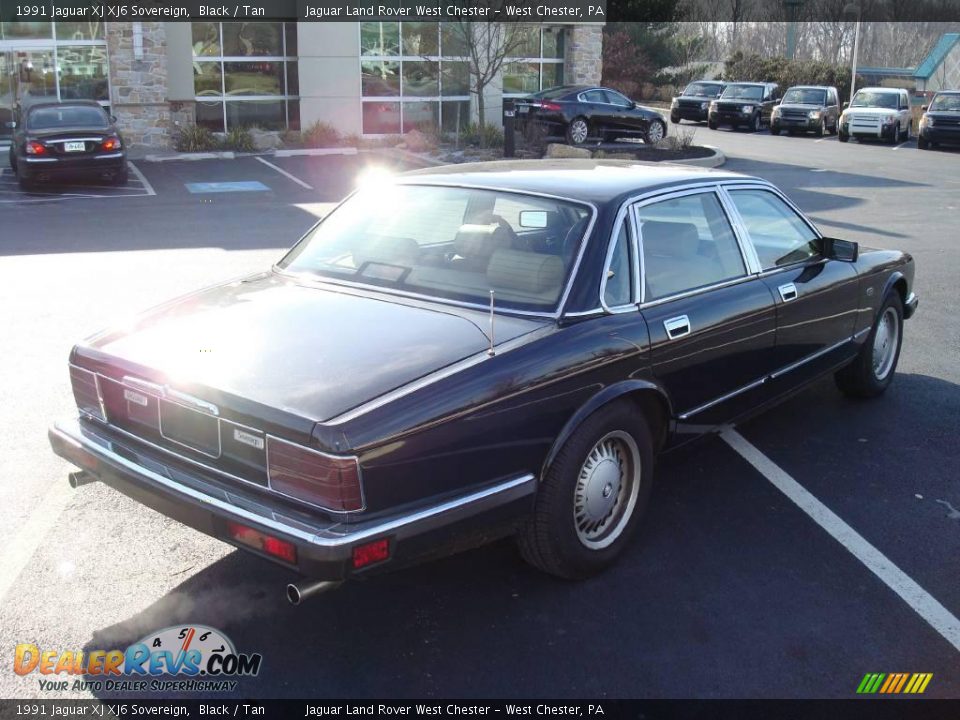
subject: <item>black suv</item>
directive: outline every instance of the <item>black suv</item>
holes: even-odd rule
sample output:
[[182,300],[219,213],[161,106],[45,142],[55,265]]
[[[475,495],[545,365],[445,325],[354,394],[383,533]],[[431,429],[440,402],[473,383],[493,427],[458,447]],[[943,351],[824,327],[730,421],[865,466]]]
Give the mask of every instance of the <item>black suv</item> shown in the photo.
[[726,83],[719,81],[696,81],[689,84],[680,95],[672,99],[670,117],[671,123],[678,124],[682,119],[700,122],[708,120],[710,102],[718,98],[726,86]]
[[928,106],[923,106],[924,113],[920,121],[918,143],[919,149],[928,149],[941,143],[960,144],[960,90],[938,92]]
[[838,130],[840,109],[837,88],[825,86],[794,86],[786,91],[780,104],[773,109],[770,128],[771,134],[776,135],[785,130],[790,133],[811,131],[822,137],[828,133],[836,134]]
[[708,125],[711,129],[716,129],[721,125],[729,125],[734,129],[744,126],[758,132],[764,125],[769,123],[773,108],[780,96],[777,83],[753,82],[735,82],[727,85],[718,99],[712,102],[709,108]]

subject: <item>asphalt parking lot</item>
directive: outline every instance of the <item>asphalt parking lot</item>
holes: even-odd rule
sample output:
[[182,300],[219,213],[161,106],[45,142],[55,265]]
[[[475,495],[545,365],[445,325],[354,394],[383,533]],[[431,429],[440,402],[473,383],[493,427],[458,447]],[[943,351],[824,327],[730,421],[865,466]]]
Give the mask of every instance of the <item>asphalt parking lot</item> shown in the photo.
[[[118,318],[209,282],[265,268],[377,162],[362,155],[137,164],[155,194],[0,204],[0,298],[7,349],[1,356],[0,417],[3,522],[0,526],[0,648],[27,642],[57,650],[123,647],[151,631],[183,623],[203,623],[223,630],[241,650],[265,655],[260,676],[244,680],[234,697],[852,697],[867,672],[928,672],[934,675],[924,697],[960,697],[960,635],[949,634],[960,613],[960,364],[960,316],[956,311],[960,251],[955,244],[960,217],[960,153],[810,138],[709,130],[697,128],[696,142],[717,145],[730,156],[726,167],[774,181],[829,234],[871,245],[906,249],[917,259],[918,314],[907,323],[898,377],[883,399],[867,402],[846,401],[827,380],[736,430],[758,454],[746,455],[719,437],[663,458],[645,525],[619,565],[599,578],[571,585],[529,570],[508,541],[399,573],[349,585],[294,609],[282,596],[290,574],[180,526],[97,484],[69,491],[66,464],[50,453],[45,434],[49,420],[72,411],[65,359],[73,342]],[[771,466],[806,490],[920,589],[901,587],[909,603],[846,547],[775,486]],[[0,695],[7,697],[82,696],[41,691],[36,675],[23,677],[0,673]]]

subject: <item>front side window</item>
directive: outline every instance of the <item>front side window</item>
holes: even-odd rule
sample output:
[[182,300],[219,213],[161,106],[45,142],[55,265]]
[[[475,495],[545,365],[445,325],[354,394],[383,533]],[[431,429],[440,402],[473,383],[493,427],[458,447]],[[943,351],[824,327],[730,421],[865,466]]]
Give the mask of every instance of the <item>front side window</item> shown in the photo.
[[589,209],[577,203],[499,191],[434,186],[397,185],[360,190],[318,225],[279,263],[281,269],[416,294],[486,305],[493,289],[497,306],[514,309],[549,312],[557,307],[590,217]]
[[670,199],[637,208],[641,244],[645,301],[656,300],[737,278],[746,275],[746,268],[732,227],[715,193],[705,192]]
[[608,102],[614,105],[625,107],[632,107],[633,102],[620,93],[607,89],[605,92]]
[[820,254],[816,234],[793,209],[774,193],[762,190],[732,190],[730,194],[749,234],[763,269],[767,270],[807,260]]

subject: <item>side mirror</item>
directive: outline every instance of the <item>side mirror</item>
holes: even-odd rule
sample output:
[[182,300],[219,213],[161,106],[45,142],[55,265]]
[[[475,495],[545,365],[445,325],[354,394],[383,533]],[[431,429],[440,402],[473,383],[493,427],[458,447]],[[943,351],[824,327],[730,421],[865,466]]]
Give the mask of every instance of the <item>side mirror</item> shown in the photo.
[[117,121],[117,117],[111,114],[109,117],[111,123],[116,123]]
[[830,259],[847,262],[856,262],[859,255],[859,248],[858,243],[840,239],[824,237],[821,241],[822,246],[821,249],[823,255]]

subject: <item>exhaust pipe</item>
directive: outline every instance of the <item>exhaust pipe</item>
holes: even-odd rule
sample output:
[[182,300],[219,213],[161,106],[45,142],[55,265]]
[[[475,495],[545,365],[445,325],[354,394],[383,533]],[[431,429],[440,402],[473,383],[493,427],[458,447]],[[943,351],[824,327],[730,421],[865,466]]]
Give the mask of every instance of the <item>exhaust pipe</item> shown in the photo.
[[92,474],[84,470],[69,473],[68,478],[69,485],[74,489],[84,485],[99,481],[99,478]]
[[334,590],[340,587],[344,581],[322,581],[309,581],[298,583],[292,583],[287,585],[286,592],[287,599],[292,605],[297,606],[310,597]]

